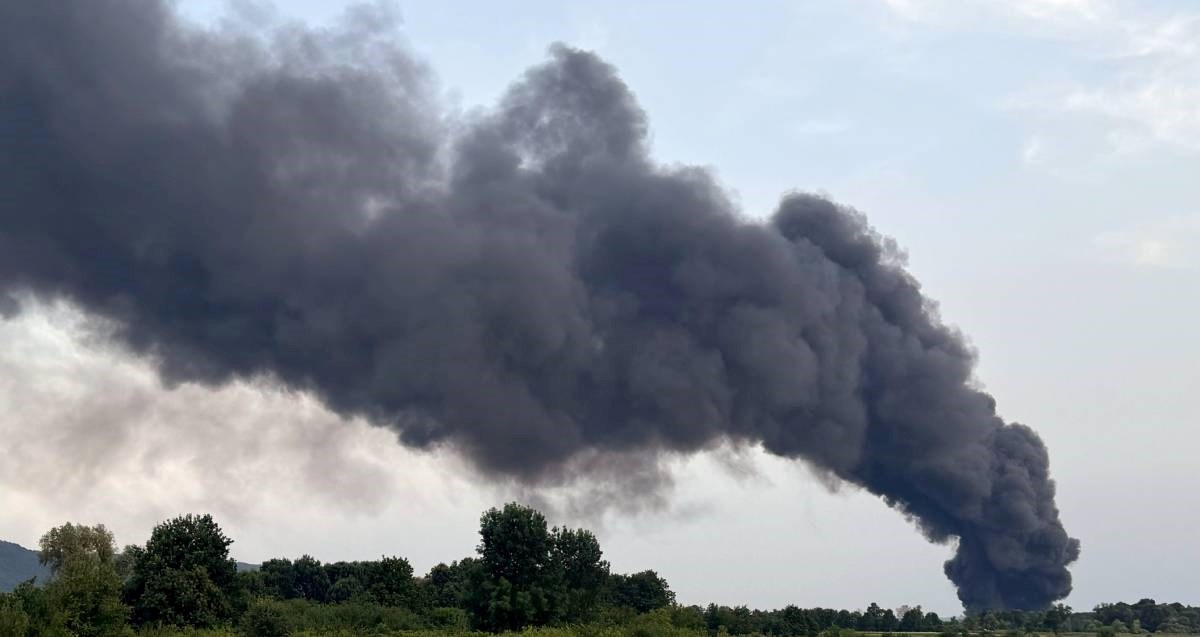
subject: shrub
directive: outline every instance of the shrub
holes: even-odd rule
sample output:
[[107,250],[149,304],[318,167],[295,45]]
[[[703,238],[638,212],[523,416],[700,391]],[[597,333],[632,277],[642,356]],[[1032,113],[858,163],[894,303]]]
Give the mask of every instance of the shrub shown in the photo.
[[13,596],[6,594],[0,594],[0,635],[24,635],[28,629],[30,621],[19,600]]
[[469,624],[469,619],[466,613],[463,609],[451,607],[441,607],[430,610],[426,616],[429,627],[444,630],[451,630],[456,632],[467,631]]
[[238,628],[238,634],[244,637],[289,637],[290,631],[287,620],[283,613],[276,605],[259,599],[250,606],[241,618]]

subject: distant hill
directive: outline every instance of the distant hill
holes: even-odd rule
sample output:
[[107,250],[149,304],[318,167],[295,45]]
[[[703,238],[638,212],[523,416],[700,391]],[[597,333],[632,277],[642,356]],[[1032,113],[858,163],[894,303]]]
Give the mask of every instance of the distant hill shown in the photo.
[[37,552],[9,542],[0,541],[0,592],[8,592],[24,581],[37,577],[39,581],[44,581],[49,572],[39,564]]

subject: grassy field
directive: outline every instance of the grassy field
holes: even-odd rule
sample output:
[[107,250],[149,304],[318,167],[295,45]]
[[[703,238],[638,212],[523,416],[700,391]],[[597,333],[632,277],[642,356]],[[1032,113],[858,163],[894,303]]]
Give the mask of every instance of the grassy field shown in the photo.
[[[518,632],[502,633],[499,637],[710,637],[707,631],[674,627],[666,624],[636,622],[629,625],[617,627],[587,625],[553,628],[531,628]],[[452,630],[363,630],[334,629],[330,630],[300,630],[289,633],[293,637],[498,637],[492,633]],[[229,629],[206,630],[200,629],[148,629],[137,632],[140,637],[250,637]],[[928,632],[889,633],[869,632],[838,631],[841,637],[868,637],[935,636],[942,633]],[[1052,633],[1024,633],[1031,637],[1095,637],[1095,633],[1072,632]],[[1164,633],[1154,633],[1152,637],[1196,637],[1195,635]],[[998,637],[1005,637],[1006,630],[971,634]],[[1118,633],[1116,637],[1143,637],[1132,633]]]

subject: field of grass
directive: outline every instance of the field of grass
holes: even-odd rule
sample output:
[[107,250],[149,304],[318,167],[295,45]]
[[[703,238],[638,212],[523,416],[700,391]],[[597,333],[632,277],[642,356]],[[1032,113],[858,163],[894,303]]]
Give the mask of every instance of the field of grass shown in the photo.
[[[460,630],[418,630],[360,629],[298,630],[288,633],[293,637],[710,637],[708,631],[675,627],[661,622],[634,622],[625,626],[607,626],[589,625],[549,628],[529,628],[519,632],[502,633],[498,636],[491,633]],[[259,637],[252,635],[243,635],[231,629],[167,629],[145,629],[137,633],[139,637]],[[930,632],[886,633],[870,632],[838,631],[838,637],[901,637],[934,636],[942,633]],[[1074,632],[1042,633],[1026,633],[1026,637],[1095,637],[1095,633]],[[1005,637],[1007,631],[972,633],[972,635]],[[1185,634],[1154,633],[1152,637],[1196,637]],[[1115,637],[1145,637],[1132,633],[1118,633]]]

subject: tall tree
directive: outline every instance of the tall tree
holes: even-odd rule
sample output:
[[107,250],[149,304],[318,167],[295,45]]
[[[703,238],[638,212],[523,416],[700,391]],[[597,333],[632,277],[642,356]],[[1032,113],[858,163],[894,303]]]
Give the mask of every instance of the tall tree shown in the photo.
[[609,563],[603,559],[603,554],[596,536],[586,529],[555,528],[552,533],[551,566],[562,587],[562,619],[569,622],[586,622],[594,618],[602,592],[610,574]]
[[555,580],[551,561],[552,537],[543,515],[534,509],[510,502],[501,509],[492,508],[481,516],[479,553],[481,568],[472,575],[467,598],[467,606],[476,627],[491,631],[518,630],[524,626],[550,623],[555,619],[559,608],[560,587]]
[[630,608],[642,613],[673,604],[675,600],[675,594],[670,589],[666,581],[653,570],[648,570],[628,575],[615,574],[610,577],[609,586],[610,603],[614,606]]
[[83,637],[107,637],[120,635],[125,632],[129,609],[120,601],[121,582],[115,568],[113,535],[103,525],[89,526],[68,523],[48,531],[40,540],[39,561],[51,570],[51,580],[46,589],[49,602],[61,619],[63,627],[71,634]]
[[467,595],[467,588],[471,580],[471,573],[481,567],[478,559],[467,557],[461,560],[453,562],[449,565],[441,563],[433,567],[428,574],[427,579],[430,590],[430,604],[434,607],[458,607],[462,605]]
[[201,627],[210,627],[229,620],[234,614],[236,563],[228,557],[231,542],[210,515],[184,515],[162,523],[155,527],[146,546],[133,554],[132,574],[125,587],[125,598],[133,608],[133,620],[137,625],[154,624]]
[[282,558],[276,558],[263,561],[259,568],[259,572],[262,578],[264,589],[268,595],[280,599],[291,599],[299,597],[296,571],[290,559]]
[[905,632],[920,632],[925,630],[924,623],[925,615],[920,605],[913,607],[902,608],[903,612],[900,615],[899,630]]

